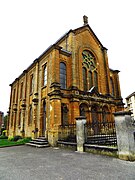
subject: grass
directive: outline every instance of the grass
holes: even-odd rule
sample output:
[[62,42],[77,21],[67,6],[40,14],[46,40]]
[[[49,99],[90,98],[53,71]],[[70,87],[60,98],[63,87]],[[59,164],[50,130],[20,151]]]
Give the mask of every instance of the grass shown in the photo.
[[30,141],[30,139],[26,138],[22,139],[21,139],[17,141],[10,141],[7,139],[0,139],[0,147],[12,146],[21,145],[22,145]]

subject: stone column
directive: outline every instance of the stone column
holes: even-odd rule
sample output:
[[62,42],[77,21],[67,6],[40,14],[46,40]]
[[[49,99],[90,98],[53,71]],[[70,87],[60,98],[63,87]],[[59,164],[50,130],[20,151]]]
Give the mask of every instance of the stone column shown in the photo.
[[85,136],[85,130],[84,126],[86,122],[86,117],[82,116],[78,117],[76,119],[76,132],[77,146],[77,151],[79,152],[83,152],[84,150]]
[[126,112],[122,111],[124,112],[118,112],[114,113],[115,119],[116,133],[117,137],[118,153],[119,158],[124,160],[135,161],[135,125],[134,127],[131,118],[131,112]]
[[24,139],[25,135],[25,130],[26,132],[25,127],[25,115],[26,107],[26,103],[25,98],[22,102],[22,106],[21,104],[22,108],[22,121],[21,130],[22,136]]
[[38,100],[38,96],[37,98],[38,94],[37,95],[35,92],[34,97],[32,101],[34,103],[33,107],[34,107],[33,117],[34,125],[33,123],[34,131],[34,138],[37,138],[38,129],[37,126],[37,112]]

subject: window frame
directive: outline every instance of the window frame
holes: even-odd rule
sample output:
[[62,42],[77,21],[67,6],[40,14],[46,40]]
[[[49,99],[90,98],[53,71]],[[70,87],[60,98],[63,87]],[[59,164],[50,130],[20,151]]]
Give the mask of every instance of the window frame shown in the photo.
[[47,62],[44,66],[43,64],[43,79],[42,84],[43,82],[43,87],[46,86],[47,86]]
[[29,118],[28,125],[31,125],[32,124],[33,116],[33,112],[32,105],[30,105],[29,110]]
[[[84,74],[82,71],[83,86],[83,90],[86,91],[89,89],[90,90],[94,85],[98,90],[98,77],[97,66],[96,59],[92,52],[88,50],[84,50],[82,53],[82,66],[83,70],[85,67],[87,75],[87,76],[88,77],[84,78]],[[87,81],[87,89],[86,86],[86,79]],[[85,79],[85,83],[84,81]]]
[[34,91],[34,75],[32,73],[30,76],[30,93],[31,95]]
[[20,85],[20,99],[24,98],[23,97],[23,80]]
[[[60,83],[61,89],[66,89],[67,87],[67,70],[66,63],[64,62],[60,62],[60,66],[59,64],[60,70],[60,75],[59,73],[60,77]],[[64,68],[61,67],[61,65],[64,65]]]

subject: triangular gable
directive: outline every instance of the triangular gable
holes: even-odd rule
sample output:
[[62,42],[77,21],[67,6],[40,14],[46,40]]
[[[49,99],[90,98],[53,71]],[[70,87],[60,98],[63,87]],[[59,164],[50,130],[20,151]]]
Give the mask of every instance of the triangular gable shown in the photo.
[[107,50],[108,49],[104,47],[96,35],[92,29],[89,25],[88,23],[87,25],[85,25],[76,29],[73,30],[73,31],[75,34],[80,33],[86,29],[88,29],[91,33],[96,42],[103,48]]
[[95,96],[93,95],[99,96],[100,95],[96,87],[94,86],[88,91],[90,94],[90,95]]
[[81,33],[83,31],[87,29],[90,31],[95,40],[102,48],[107,50],[108,49],[104,47],[96,35],[92,29],[89,25],[89,24],[82,26],[73,30],[71,29],[60,38],[54,43],[58,45],[64,40],[66,39],[64,38],[68,38],[67,37],[71,32],[75,34]]

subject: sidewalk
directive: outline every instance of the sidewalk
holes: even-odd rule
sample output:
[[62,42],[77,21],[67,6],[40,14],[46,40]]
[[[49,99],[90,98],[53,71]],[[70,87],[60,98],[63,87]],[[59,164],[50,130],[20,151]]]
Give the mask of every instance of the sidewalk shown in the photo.
[[54,148],[35,148],[23,145],[25,146],[8,147],[0,149],[0,180],[135,180],[135,162],[124,161],[111,157],[86,153],[80,153],[72,151],[73,150]]

